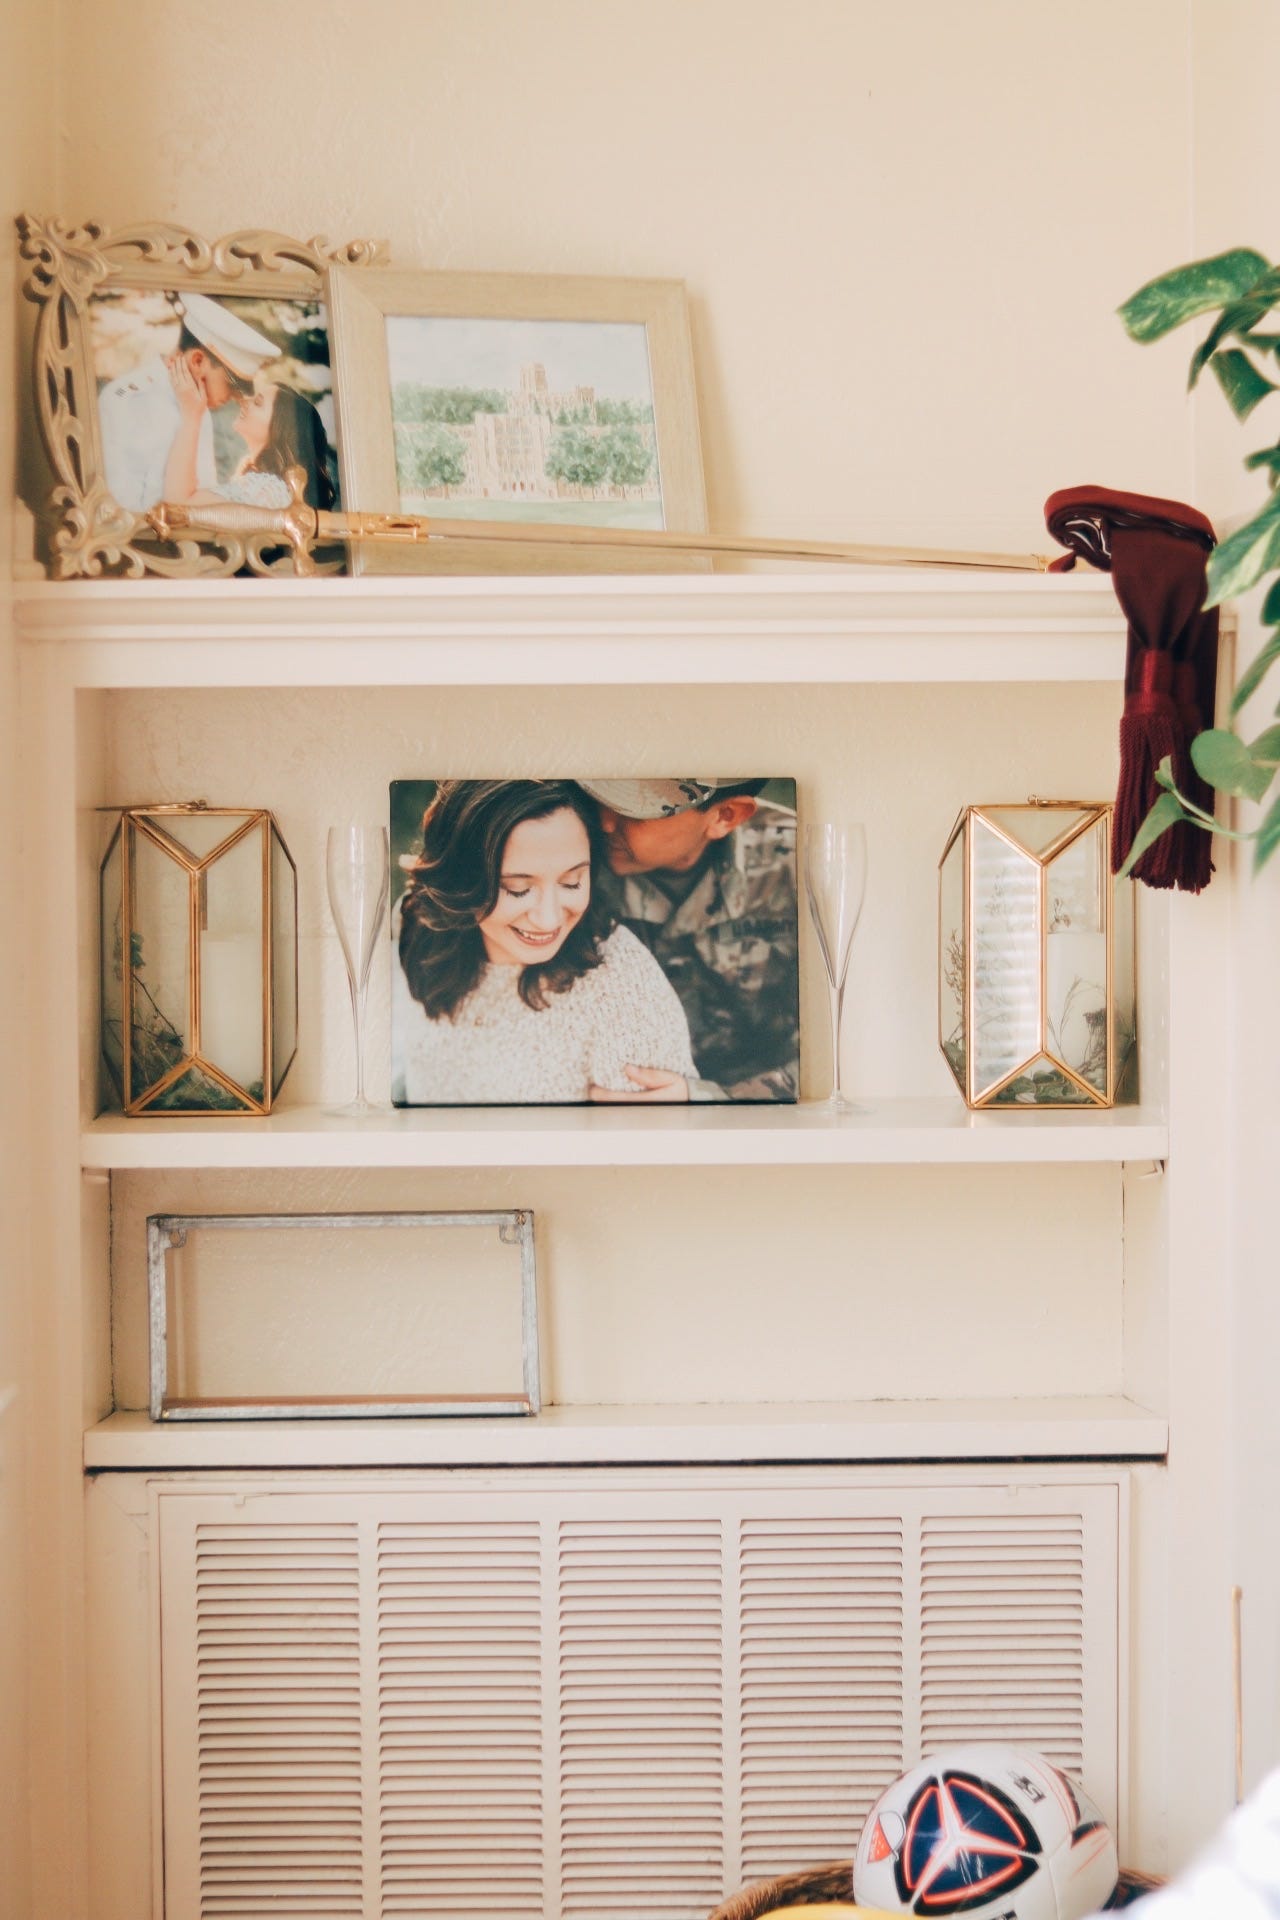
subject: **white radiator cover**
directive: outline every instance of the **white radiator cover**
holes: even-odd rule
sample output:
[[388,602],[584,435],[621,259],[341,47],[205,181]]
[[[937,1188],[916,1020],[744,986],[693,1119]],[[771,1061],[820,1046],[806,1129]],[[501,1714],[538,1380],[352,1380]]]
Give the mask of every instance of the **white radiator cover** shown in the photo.
[[1004,1737],[1038,1749],[1080,1778],[1113,1821],[1121,1801],[1119,1597],[1124,1589],[1125,1476],[936,1477],[762,1468],[712,1471],[412,1475],[368,1484],[169,1484],[159,1490],[164,1902],[165,1920],[392,1920],[392,1916],[657,1916],[697,1920],[743,1881],[852,1853],[863,1816],[879,1790],[920,1753],[957,1740]]

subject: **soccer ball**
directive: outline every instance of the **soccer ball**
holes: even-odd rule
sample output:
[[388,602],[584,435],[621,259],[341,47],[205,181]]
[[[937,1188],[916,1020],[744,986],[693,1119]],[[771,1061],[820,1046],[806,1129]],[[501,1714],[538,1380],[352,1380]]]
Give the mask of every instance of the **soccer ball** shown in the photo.
[[867,1817],[854,1862],[853,1895],[857,1904],[920,1915],[963,1915],[968,1920],[1079,1920],[1101,1908],[1116,1886],[1118,1869],[1115,1840],[1095,1807],[1064,1774],[1039,1755],[1009,1745],[967,1745],[939,1752],[899,1778],[881,1797]]

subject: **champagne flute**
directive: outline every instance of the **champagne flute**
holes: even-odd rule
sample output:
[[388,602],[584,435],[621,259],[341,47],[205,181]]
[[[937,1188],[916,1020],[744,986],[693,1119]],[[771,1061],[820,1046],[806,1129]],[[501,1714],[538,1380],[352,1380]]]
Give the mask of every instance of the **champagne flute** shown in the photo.
[[865,827],[858,823],[826,822],[805,825],[803,833],[805,891],[828,981],[833,1062],[832,1093],[822,1105],[831,1113],[844,1114],[862,1111],[847,1099],[841,1085],[840,1028],[851,949],[863,905],[867,868]]
[[337,1111],[349,1117],[361,1117],[379,1110],[366,1096],[364,1085],[364,1035],[367,992],[373,955],[389,898],[389,852],[387,827],[353,819],[328,830],[326,846],[326,875],[329,906],[342,948],[350,992],[355,1043],[356,1085],[355,1098]]

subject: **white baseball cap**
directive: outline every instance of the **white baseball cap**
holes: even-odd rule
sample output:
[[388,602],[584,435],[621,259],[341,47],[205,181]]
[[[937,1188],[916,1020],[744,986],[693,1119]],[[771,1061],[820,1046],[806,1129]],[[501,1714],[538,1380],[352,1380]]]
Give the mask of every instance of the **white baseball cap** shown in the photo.
[[717,789],[735,784],[729,778],[705,777],[701,778],[616,780],[578,780],[577,784],[602,805],[626,818],[637,819],[654,819],[674,815],[703,805]]
[[265,363],[280,356],[281,348],[241,320],[214,298],[196,293],[184,293],[175,305],[190,333],[234,374],[243,379],[251,381]]

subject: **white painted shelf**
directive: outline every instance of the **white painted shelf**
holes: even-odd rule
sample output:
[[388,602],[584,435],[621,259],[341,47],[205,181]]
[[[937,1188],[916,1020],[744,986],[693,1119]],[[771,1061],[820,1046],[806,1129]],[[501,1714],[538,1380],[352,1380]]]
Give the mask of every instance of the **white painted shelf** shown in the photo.
[[834,1117],[817,1105],[732,1107],[719,1104],[672,1109],[524,1108],[388,1110],[359,1124],[312,1109],[282,1109],[268,1117],[154,1118],[102,1115],[82,1133],[81,1158],[85,1169],[548,1166],[985,1165],[1162,1161],[1168,1156],[1168,1128],[1160,1117],[1138,1106],[1095,1112],[969,1113],[957,1098],[871,1100],[865,1114]]
[[1126,628],[1106,574],[986,574],[937,569],[889,570],[825,567],[744,575],[409,578],[193,581],[16,582],[12,598],[20,634],[56,654],[59,673],[82,687],[180,686],[764,684],[866,682],[1121,682]]
[[388,1467],[801,1462],[1126,1458],[1163,1458],[1168,1448],[1168,1421],[1121,1396],[1080,1398],[761,1404],[554,1406],[531,1418],[436,1418],[152,1423],[142,1410],[113,1414],[84,1434],[84,1466],[90,1471],[338,1467]]

